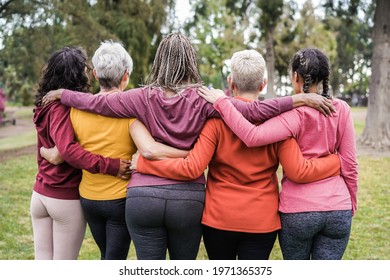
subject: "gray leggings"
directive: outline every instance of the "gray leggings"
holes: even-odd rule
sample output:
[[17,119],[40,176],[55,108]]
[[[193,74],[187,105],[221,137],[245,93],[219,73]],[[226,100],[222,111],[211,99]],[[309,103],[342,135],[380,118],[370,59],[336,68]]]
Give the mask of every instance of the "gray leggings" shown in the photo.
[[204,206],[205,192],[205,186],[202,184],[195,184],[185,184],[157,186],[130,187],[127,192],[126,209],[126,221],[128,229],[135,247],[138,260],[161,260],[166,259],[167,249],[171,260],[192,260],[196,259],[198,252],[202,234],[202,229],[201,220]]
[[342,210],[340,211],[308,212],[292,213],[280,213],[282,228],[279,234],[279,241],[284,260],[306,260],[310,259],[317,260],[341,260],[349,241],[352,219],[352,214],[351,210]]

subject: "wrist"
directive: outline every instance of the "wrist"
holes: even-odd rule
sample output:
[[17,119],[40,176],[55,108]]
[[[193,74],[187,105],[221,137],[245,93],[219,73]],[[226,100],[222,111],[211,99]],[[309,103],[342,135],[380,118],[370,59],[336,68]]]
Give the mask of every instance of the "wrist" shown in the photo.
[[293,103],[293,107],[297,107],[307,105],[306,103],[307,99],[306,99],[304,94],[296,94],[292,96]]
[[214,103],[213,102],[213,106],[216,108],[217,107],[219,103],[223,102],[223,100],[227,100],[229,98],[226,96],[220,96],[222,97],[218,97]]

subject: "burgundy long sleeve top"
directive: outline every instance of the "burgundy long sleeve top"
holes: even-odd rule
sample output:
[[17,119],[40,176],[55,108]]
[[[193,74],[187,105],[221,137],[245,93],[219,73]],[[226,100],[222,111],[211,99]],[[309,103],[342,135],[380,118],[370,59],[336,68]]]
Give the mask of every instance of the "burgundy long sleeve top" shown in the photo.
[[[69,116],[70,108],[63,105],[58,102],[54,102],[46,106],[35,107],[33,119],[37,130],[37,143],[38,153],[37,157],[38,167],[38,171],[34,187],[34,191],[49,197],[61,199],[79,199],[79,189],[78,189],[82,174],[81,169],[85,169],[92,173],[104,173],[116,176],[119,170],[120,160],[107,158],[102,156],[93,154],[83,149],[75,140],[73,128]],[[52,147],[56,146],[64,161],[62,164],[56,165],[51,164],[40,155],[39,151],[42,146],[46,147]]]

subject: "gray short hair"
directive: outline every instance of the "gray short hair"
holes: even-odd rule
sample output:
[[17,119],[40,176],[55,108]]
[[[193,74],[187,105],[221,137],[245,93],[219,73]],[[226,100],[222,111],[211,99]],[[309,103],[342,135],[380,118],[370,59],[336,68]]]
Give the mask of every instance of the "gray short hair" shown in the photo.
[[119,86],[122,78],[126,70],[128,70],[128,74],[130,75],[133,69],[133,62],[131,57],[121,43],[115,42],[109,40],[101,43],[100,47],[96,50],[92,59],[92,63],[94,68],[96,72],[97,77],[101,86],[110,88]]
[[245,50],[234,53],[231,59],[231,65],[230,63],[232,81],[238,90],[246,92],[253,92],[258,91],[260,86],[263,82],[265,73],[266,65],[265,61],[262,55],[258,52],[254,50]]

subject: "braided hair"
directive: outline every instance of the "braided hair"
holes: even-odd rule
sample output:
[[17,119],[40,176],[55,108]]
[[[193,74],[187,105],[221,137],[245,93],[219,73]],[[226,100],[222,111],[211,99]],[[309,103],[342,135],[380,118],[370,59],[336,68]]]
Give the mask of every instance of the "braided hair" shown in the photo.
[[300,49],[293,57],[291,61],[291,68],[292,72],[296,72],[302,77],[304,81],[303,86],[303,92],[308,94],[310,85],[315,85],[322,82],[322,91],[321,95],[327,98],[331,98],[328,92],[329,90],[330,64],[329,60],[326,55],[319,50],[314,48]]
[[157,50],[150,75],[147,80],[147,85],[151,87],[160,87],[164,90],[171,90],[177,92],[187,87],[196,87],[202,85],[201,77],[198,70],[195,49],[187,38],[182,33],[172,33],[163,38]]
[[65,47],[52,54],[47,63],[43,69],[42,74],[35,97],[35,106],[42,106],[42,98],[51,90],[62,88],[71,89],[69,90],[84,92],[88,92],[90,87],[88,74],[86,73],[86,69],[88,69],[87,56],[85,50],[80,47]]

